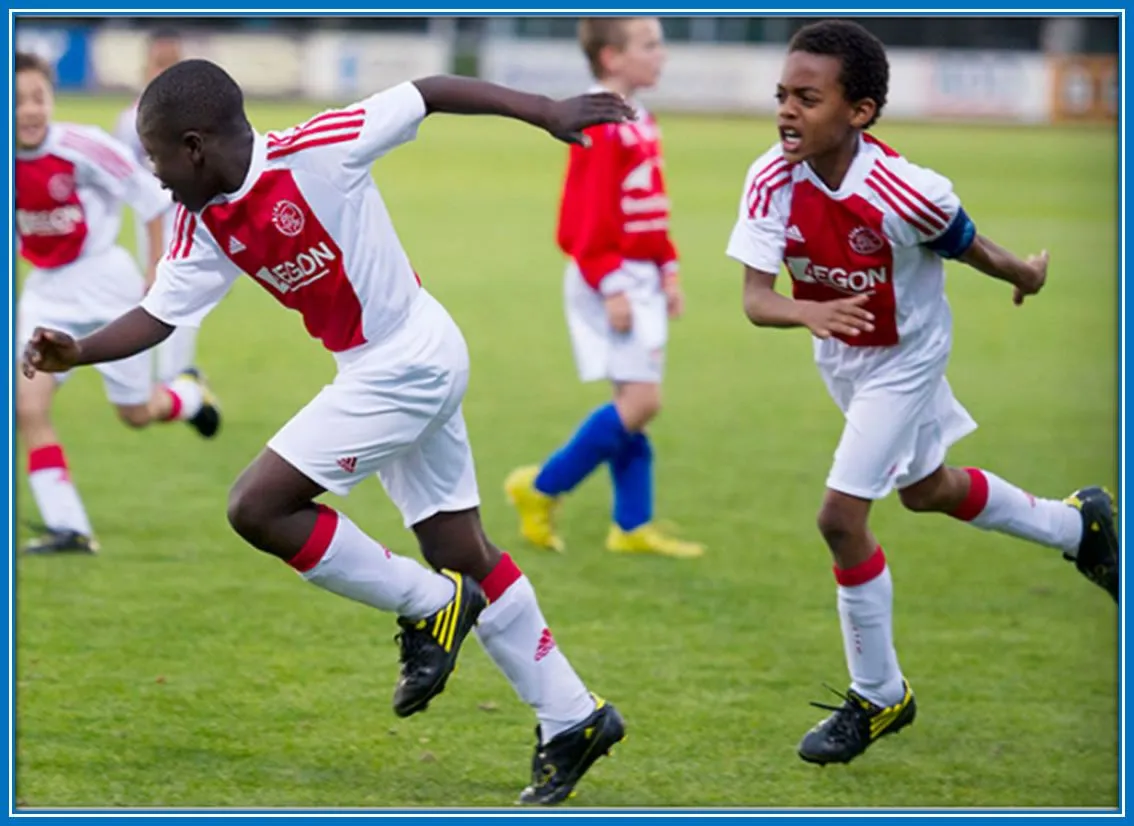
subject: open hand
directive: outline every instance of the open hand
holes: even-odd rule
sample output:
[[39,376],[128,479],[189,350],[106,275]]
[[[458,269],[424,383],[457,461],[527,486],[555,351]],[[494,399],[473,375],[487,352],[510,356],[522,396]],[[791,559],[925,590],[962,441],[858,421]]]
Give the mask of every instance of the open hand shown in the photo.
[[635,110],[621,96],[608,92],[602,92],[582,95],[552,102],[548,109],[544,128],[555,137],[567,143],[589,146],[589,139],[583,134],[583,130],[592,126],[609,123],[619,123],[635,119]]
[[825,339],[835,336],[855,337],[862,332],[871,332],[874,328],[873,322],[874,316],[864,306],[869,299],[869,295],[864,294],[832,301],[810,303],[806,305],[804,323],[816,338]]
[[27,378],[32,379],[37,371],[51,373],[64,372],[77,365],[80,355],[80,346],[70,335],[60,331],[37,326],[25,347],[22,357],[22,371]]

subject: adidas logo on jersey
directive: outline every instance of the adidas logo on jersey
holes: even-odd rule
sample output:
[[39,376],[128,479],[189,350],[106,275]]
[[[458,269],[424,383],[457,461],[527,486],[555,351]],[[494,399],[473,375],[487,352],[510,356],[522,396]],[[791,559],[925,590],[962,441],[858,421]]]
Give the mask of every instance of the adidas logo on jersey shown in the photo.
[[349,474],[355,471],[357,464],[357,458],[353,456],[340,458],[337,461],[338,466],[345,472]]
[[246,246],[235,237],[230,237],[228,245],[228,250],[229,254],[237,254],[246,250]]
[[785,237],[790,240],[800,243],[805,243],[805,240],[800,230],[796,225],[793,224],[788,226],[785,232]]

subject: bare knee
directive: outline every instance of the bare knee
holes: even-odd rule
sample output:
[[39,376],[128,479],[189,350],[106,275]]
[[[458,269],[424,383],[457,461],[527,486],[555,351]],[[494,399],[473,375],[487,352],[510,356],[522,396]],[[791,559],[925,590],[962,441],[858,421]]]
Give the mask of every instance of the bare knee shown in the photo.
[[841,548],[845,547],[861,527],[845,510],[830,502],[824,502],[817,515],[817,526],[826,543],[833,553],[837,556]]
[[245,481],[242,476],[233,486],[229,494],[227,506],[227,518],[233,530],[247,542],[257,548],[262,548],[267,544],[269,531],[273,516],[274,506],[264,497],[259,495],[256,486]]
[[871,502],[829,489],[817,516],[817,525],[838,567],[843,568],[853,567],[866,559],[873,550],[875,543],[868,527],[868,519]]
[[621,384],[616,388],[615,405],[625,428],[631,431],[641,430],[660,413],[662,406],[662,398],[660,385],[655,383],[632,382]]
[[118,417],[122,423],[132,428],[139,429],[147,426],[152,422],[152,417],[148,405],[143,404],[141,405],[117,405],[116,410]]

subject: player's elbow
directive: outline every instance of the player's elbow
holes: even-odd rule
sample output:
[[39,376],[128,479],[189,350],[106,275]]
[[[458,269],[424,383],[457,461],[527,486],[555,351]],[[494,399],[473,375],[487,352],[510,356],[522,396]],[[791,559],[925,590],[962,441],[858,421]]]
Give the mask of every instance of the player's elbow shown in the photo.
[[768,295],[771,291],[760,288],[746,288],[743,297],[743,306],[746,317],[754,326],[765,326],[769,320],[769,316],[767,312]]

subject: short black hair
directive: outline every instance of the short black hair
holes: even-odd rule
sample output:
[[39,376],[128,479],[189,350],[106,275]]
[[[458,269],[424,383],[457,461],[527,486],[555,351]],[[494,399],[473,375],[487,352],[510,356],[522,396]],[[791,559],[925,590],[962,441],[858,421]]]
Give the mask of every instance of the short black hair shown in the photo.
[[852,102],[870,98],[876,103],[876,114],[864,128],[868,129],[877,121],[885,105],[888,93],[889,65],[883,44],[878,38],[862,26],[852,21],[832,19],[808,24],[796,32],[789,44],[789,52],[801,51],[811,54],[832,56],[841,60],[842,66],[839,79],[848,101]]
[[29,52],[17,52],[15,55],[14,70],[17,74],[24,71],[33,71],[41,73],[53,86],[55,81],[53,70],[47,60],[37,54]]
[[244,109],[243,93],[233,78],[218,65],[203,59],[189,59],[171,66],[156,77],[145,89],[139,102],[139,110],[147,119],[156,118],[167,135],[178,136],[190,130],[219,135],[228,135],[244,131],[248,124]]

